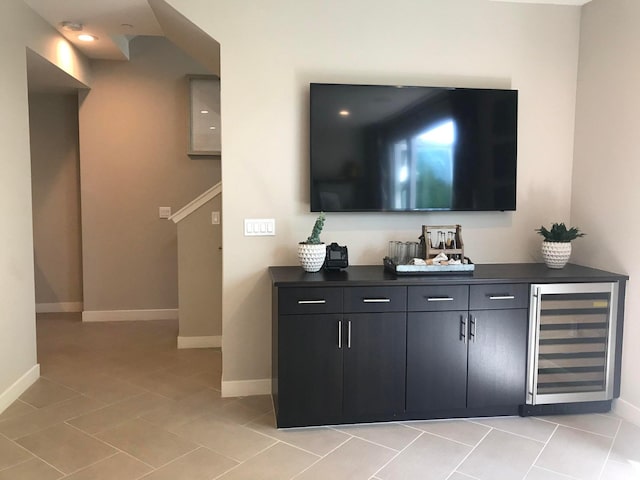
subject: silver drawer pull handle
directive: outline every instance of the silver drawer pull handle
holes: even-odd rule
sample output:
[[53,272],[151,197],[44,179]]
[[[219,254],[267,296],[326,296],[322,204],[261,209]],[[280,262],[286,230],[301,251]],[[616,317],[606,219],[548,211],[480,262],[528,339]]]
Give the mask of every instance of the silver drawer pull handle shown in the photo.
[[363,303],[390,303],[391,300],[388,298],[364,298],[363,301]]
[[515,299],[515,296],[513,295],[490,295],[489,298],[491,300],[511,300]]
[[451,297],[427,297],[427,302],[431,302],[448,301],[452,301],[455,299]]
[[297,304],[325,304],[326,302],[326,300],[322,299],[320,300],[298,300]]

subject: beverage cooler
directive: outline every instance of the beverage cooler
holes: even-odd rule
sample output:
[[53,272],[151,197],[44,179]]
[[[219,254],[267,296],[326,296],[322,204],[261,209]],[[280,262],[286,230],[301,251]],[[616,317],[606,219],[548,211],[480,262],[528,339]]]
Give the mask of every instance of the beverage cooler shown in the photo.
[[[601,403],[603,409],[607,410],[614,395],[614,380],[618,287],[617,282],[605,283],[531,284],[528,364],[527,373],[527,398],[523,413],[528,414],[580,411],[580,405]],[[571,404],[577,408],[570,410],[566,404]]]

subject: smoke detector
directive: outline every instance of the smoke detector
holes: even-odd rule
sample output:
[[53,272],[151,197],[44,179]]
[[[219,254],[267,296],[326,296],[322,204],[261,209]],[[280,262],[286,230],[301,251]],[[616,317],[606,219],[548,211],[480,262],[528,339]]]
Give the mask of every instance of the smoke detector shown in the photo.
[[61,24],[62,29],[66,31],[74,32],[78,32],[83,30],[83,26],[82,23],[76,22],[67,21],[63,21]]

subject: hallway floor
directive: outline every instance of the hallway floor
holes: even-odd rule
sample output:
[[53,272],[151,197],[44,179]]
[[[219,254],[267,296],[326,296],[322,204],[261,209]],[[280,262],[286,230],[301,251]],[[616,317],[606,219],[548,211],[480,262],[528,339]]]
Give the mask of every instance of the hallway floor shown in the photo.
[[281,431],[275,429],[270,397],[220,398],[221,355],[218,349],[176,350],[177,324],[171,321],[102,323],[83,324],[75,314],[47,314],[38,316],[38,360],[41,366],[41,378],[0,416],[0,480],[135,480],[183,480],[341,479],[558,480],[564,479],[623,480],[640,478],[640,428],[611,414],[525,418],[495,418],[312,428]]

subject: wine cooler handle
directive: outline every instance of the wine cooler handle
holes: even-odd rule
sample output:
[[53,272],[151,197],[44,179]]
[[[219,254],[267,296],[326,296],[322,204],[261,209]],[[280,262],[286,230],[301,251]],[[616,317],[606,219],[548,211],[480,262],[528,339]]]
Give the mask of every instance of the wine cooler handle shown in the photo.
[[528,393],[527,404],[536,405],[537,387],[538,359],[539,345],[539,336],[541,305],[541,292],[540,287],[535,287],[532,292],[530,312],[529,335],[529,355],[527,371],[528,389]]

